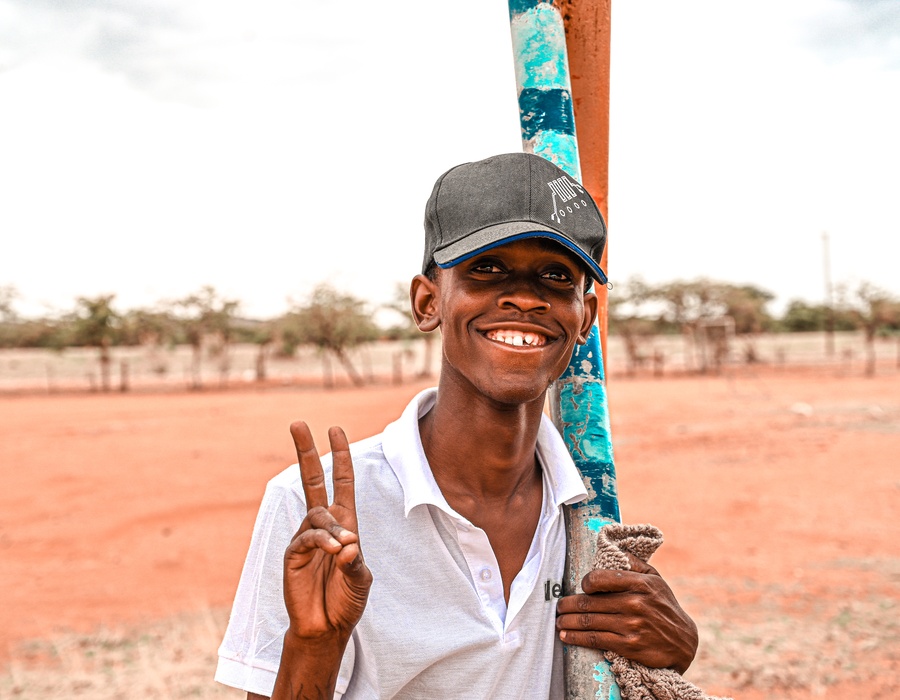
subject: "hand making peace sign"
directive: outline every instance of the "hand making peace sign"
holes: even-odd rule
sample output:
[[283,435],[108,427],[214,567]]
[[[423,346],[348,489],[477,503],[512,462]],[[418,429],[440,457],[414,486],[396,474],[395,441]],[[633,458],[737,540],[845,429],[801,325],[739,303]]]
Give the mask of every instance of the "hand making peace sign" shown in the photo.
[[334,427],[328,431],[333,460],[334,502],[329,506],[323,469],[308,426],[303,422],[296,422],[289,427],[297,452],[308,513],[284,554],[284,597],[290,620],[289,632],[299,640],[313,641],[336,637],[345,642],[363,614],[373,576],[365,564],[359,542],[354,486],[354,473],[347,439],[342,429]]

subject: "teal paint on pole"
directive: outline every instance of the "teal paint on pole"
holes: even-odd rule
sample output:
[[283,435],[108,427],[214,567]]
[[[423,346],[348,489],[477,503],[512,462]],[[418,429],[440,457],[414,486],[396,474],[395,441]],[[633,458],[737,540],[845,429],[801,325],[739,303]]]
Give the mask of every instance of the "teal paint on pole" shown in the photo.
[[[567,369],[551,390],[551,413],[581,474],[588,492],[588,500],[565,509],[568,541],[564,594],[581,592],[580,581],[593,565],[596,547],[596,532],[607,523],[620,521],[603,361],[599,332],[595,324],[584,346],[577,346]],[[581,178],[563,20],[556,6],[544,0],[509,0],[511,30],[524,150],[547,158],[580,182]],[[567,700],[599,699],[620,700],[621,695],[610,667],[599,651],[565,645],[565,679]]]
[[[564,25],[558,9],[548,2],[510,0],[510,21],[524,150],[544,157],[581,182],[575,134],[574,114],[571,105],[571,88],[568,72]],[[548,105],[555,95],[559,104],[548,112]],[[565,113],[564,126],[554,123],[560,121],[559,113]]]

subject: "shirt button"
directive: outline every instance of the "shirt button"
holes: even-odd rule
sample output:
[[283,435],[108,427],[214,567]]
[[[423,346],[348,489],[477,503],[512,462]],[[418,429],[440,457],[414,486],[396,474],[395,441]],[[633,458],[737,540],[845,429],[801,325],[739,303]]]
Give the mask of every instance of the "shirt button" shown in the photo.
[[490,569],[486,568],[481,570],[480,575],[481,580],[485,581],[489,581],[492,577],[492,573]]

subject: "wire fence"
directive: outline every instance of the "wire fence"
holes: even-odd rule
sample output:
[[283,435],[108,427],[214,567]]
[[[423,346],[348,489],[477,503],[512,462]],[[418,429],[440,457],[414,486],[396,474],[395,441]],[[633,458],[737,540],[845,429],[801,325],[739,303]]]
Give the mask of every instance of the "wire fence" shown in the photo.
[[[160,347],[156,346],[112,347],[106,380],[97,349],[89,348],[0,350],[0,393],[98,391],[106,388],[112,391],[210,389],[232,389],[278,386],[350,386],[354,375],[366,384],[395,384],[427,376],[437,377],[440,359],[439,338],[429,343],[423,340],[373,342],[348,351],[343,363],[336,355],[301,346],[292,357],[277,354],[270,345],[237,344],[196,354],[190,346]],[[663,335],[645,336],[631,341],[619,335],[609,336],[607,350],[607,374],[612,377],[642,376],[676,376],[688,373],[714,373],[752,366],[779,369],[797,367],[832,367],[837,372],[851,375],[866,373],[871,352],[861,332],[835,333],[830,342],[824,333],[790,333],[724,337],[707,334],[700,336]],[[900,337],[877,338],[873,344],[877,373],[900,371]]]

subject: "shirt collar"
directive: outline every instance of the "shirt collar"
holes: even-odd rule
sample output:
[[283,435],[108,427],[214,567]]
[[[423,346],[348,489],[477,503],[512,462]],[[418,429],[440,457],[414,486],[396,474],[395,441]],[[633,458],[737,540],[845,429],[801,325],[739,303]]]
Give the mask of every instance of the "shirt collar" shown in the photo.
[[[419,419],[433,407],[437,397],[437,388],[429,388],[416,395],[397,420],[386,427],[383,434],[383,446],[385,457],[396,475],[404,493],[405,516],[417,505],[432,504],[456,518],[461,518],[449,505],[438,487],[426,458],[419,431]],[[538,458],[542,466],[549,502],[556,506],[578,502],[586,498],[587,493],[581,477],[558,431],[546,415],[542,415],[542,419],[538,434],[537,450]]]

